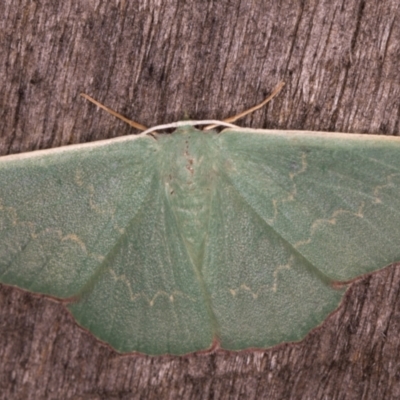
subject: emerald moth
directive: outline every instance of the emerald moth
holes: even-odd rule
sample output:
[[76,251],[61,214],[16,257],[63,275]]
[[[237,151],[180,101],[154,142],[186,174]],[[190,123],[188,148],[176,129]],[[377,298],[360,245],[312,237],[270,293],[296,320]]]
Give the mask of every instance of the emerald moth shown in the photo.
[[0,158],[0,282],[62,300],[80,325],[120,352],[138,352],[153,355],[169,354],[178,355],[215,348],[236,351],[251,348],[266,348],[280,343],[300,340],[339,306],[350,280],[400,260],[400,137],[297,131],[258,130],[242,128],[202,131],[184,122],[171,134],[140,135],[9,156]]

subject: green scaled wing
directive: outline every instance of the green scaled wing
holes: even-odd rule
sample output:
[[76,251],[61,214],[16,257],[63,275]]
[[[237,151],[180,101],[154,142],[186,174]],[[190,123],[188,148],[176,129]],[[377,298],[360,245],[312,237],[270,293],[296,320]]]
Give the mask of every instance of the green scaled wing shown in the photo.
[[209,315],[204,305],[203,296],[196,272],[193,268],[160,183],[159,165],[160,145],[150,137],[80,146],[72,146],[54,151],[43,151],[20,156],[5,157],[0,165],[0,281],[70,301],[69,308],[79,323],[121,352],[135,351],[151,354],[181,354],[209,347],[213,339]]
[[77,322],[121,352],[137,351],[149,354],[181,354],[209,348],[218,341],[223,349],[238,350],[253,347],[266,347],[286,341],[299,340],[337,307],[344,293],[335,283],[348,280],[400,260],[400,139],[386,137],[295,132],[233,130],[205,133],[186,126],[169,135],[127,138],[9,157],[0,158],[0,281],[65,300]]
[[204,275],[211,294],[222,347],[235,350],[250,347],[266,347],[285,341],[299,340],[336,308],[344,291],[333,288],[338,281],[347,281],[365,273],[373,271],[400,260],[400,139],[375,136],[342,134],[249,130],[226,130],[217,137],[220,157],[220,181],[216,188],[210,220],[209,239],[204,266]]

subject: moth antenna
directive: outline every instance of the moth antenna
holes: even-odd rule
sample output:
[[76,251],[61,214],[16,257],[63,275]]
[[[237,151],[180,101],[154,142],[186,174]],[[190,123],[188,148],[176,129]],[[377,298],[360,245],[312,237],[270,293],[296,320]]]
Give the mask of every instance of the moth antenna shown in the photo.
[[131,120],[116,112],[100,103],[87,94],[81,93],[80,95],[102,109],[119,119],[120,119],[128,124],[133,127],[142,131],[144,131],[149,128],[145,126],[132,120]]
[[[281,91],[285,84],[283,81],[278,84],[270,95],[262,102],[257,105],[256,105],[251,108],[231,117],[221,120],[224,122],[231,123],[255,111],[259,109],[269,102]],[[218,125],[212,125],[205,127],[204,130],[209,130],[214,128]]]

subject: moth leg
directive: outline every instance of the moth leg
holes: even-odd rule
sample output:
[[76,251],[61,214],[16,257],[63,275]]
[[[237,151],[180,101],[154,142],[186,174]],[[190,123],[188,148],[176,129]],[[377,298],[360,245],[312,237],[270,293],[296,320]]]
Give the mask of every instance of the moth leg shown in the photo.
[[[255,111],[259,109],[272,100],[281,90],[285,84],[284,82],[280,82],[275,88],[271,94],[262,102],[257,105],[254,106],[249,109],[242,112],[238,114],[222,120],[224,122],[231,123]],[[206,127],[205,126],[204,130],[209,130],[213,129],[219,125],[211,125]]]
[[144,131],[148,128],[141,124],[129,119],[118,113],[98,102],[87,94],[81,93],[80,95],[104,110],[117,118],[118,118],[127,123],[131,126],[142,131]]

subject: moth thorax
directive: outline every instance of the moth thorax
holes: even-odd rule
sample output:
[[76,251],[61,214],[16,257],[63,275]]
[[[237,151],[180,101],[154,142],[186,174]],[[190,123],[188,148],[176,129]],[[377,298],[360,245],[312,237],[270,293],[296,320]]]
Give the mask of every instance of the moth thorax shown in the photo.
[[215,178],[213,167],[210,163],[205,162],[204,157],[197,157],[186,152],[182,158],[176,160],[177,167],[172,173],[168,175],[165,183],[166,195],[176,221],[178,229],[185,243],[192,261],[200,267],[206,235],[208,228],[211,203]]

